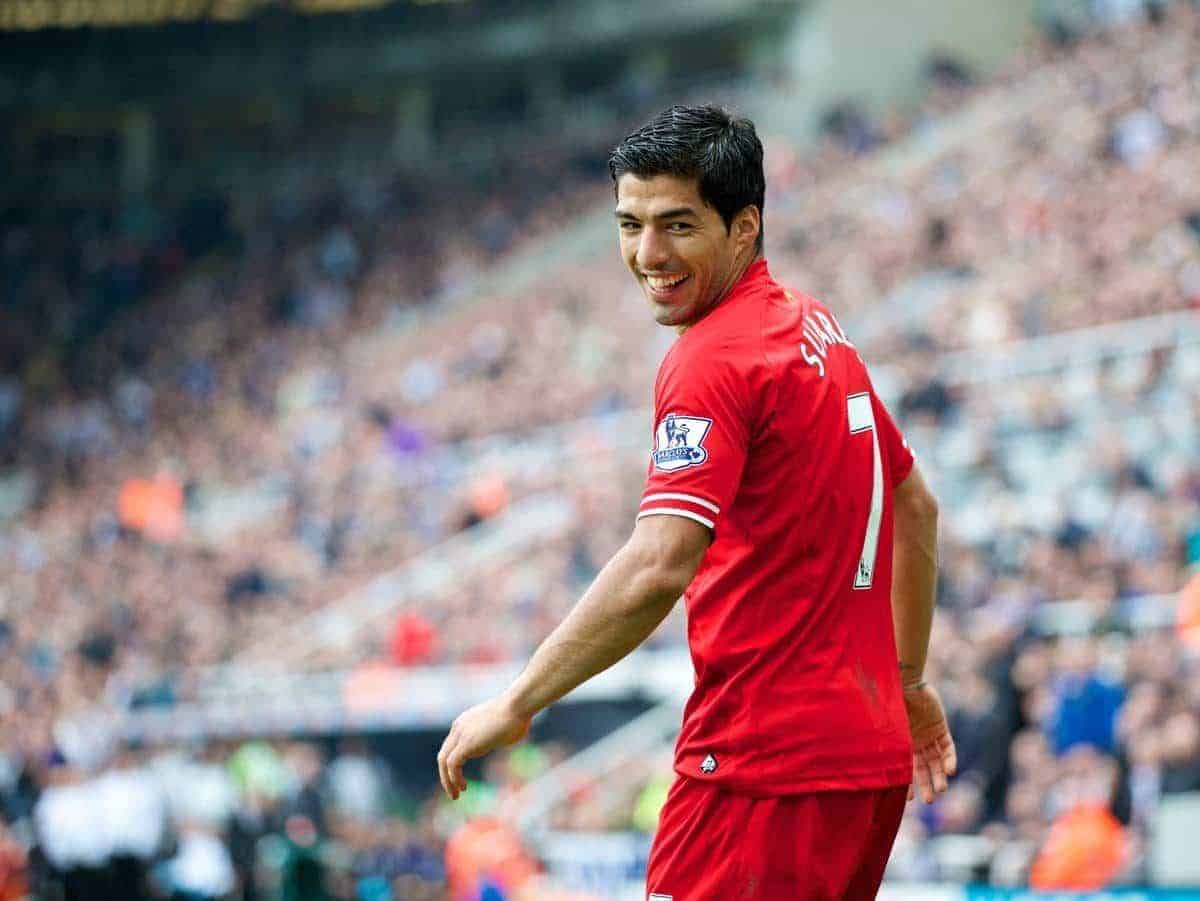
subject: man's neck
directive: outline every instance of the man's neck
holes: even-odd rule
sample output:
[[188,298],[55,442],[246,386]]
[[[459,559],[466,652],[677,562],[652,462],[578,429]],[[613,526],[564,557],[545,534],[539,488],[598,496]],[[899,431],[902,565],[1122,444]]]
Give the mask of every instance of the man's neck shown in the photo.
[[710,314],[725,301],[733,290],[743,279],[748,269],[757,261],[763,258],[762,252],[756,249],[751,252],[750,257],[739,264],[735,264],[733,271],[735,274],[730,283],[717,300],[699,317],[691,322],[675,327],[677,335],[681,335],[688,329]]

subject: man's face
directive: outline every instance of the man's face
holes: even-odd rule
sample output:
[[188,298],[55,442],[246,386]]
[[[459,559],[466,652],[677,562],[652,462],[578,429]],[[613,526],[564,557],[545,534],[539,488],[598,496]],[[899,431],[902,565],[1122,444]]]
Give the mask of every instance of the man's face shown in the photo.
[[757,233],[756,219],[749,232],[742,221],[746,214],[757,215],[753,206],[739,214],[729,231],[719,213],[700,198],[697,180],[662,174],[645,179],[627,173],[618,179],[616,212],[622,256],[650,302],[656,322],[681,330],[699,319],[732,287],[753,254],[754,237]]

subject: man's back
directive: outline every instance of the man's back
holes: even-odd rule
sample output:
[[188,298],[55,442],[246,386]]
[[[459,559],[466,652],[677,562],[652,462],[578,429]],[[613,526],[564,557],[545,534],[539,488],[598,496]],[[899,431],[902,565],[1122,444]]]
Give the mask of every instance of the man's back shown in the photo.
[[911,747],[900,685],[890,607],[893,489],[912,468],[912,456],[873,390],[862,359],[829,311],[813,299],[779,288],[759,260],[724,302],[682,335],[663,363],[656,388],[656,422],[690,425],[686,449],[668,447],[661,424],[640,515],[675,513],[711,522],[715,538],[687,593],[689,641],[696,671],[696,687],[687,707],[676,755],[676,771],[756,796],[904,785],[911,779]]

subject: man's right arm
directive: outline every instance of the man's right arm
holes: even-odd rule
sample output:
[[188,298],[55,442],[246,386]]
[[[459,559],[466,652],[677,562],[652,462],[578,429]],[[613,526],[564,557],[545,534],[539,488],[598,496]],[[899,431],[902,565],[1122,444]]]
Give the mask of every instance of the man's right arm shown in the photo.
[[915,464],[910,473],[896,489],[894,505],[895,531],[891,603],[903,692],[914,749],[914,784],[927,804],[947,788],[947,776],[953,775],[956,765],[956,752],[940,700],[935,690],[923,681],[936,597],[937,565],[937,503]]

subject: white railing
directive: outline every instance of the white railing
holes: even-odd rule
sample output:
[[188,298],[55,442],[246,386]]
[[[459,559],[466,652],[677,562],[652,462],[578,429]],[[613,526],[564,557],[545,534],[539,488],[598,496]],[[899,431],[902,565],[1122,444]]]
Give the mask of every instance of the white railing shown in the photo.
[[987,348],[956,352],[942,357],[938,367],[946,380],[955,384],[975,384],[992,382],[1010,378],[1049,373],[1081,366],[1089,366],[1107,359],[1151,353],[1155,350],[1200,342],[1200,313],[1192,311],[1178,311],[1077,329],[1000,344]]
[[[168,707],[141,708],[124,714],[122,731],[128,739],[189,740],[206,737],[406,730],[446,728],[462,710],[495,696],[513,682],[524,663],[514,660],[498,664],[399,668],[381,664],[319,672],[260,670],[249,666],[227,672],[221,680],[208,683],[194,699]],[[693,670],[687,648],[677,645],[658,650],[640,649],[570,693],[569,703],[647,698],[656,703],[681,706],[693,683]]]

